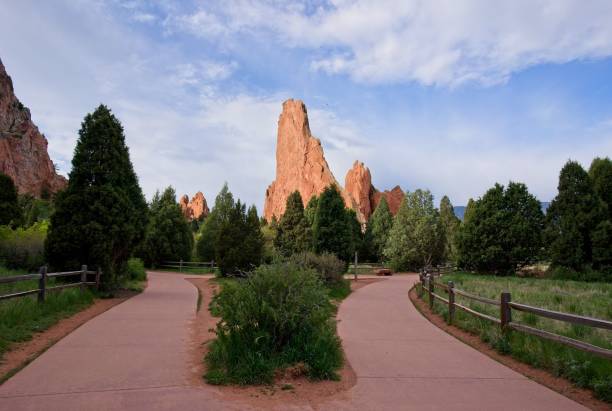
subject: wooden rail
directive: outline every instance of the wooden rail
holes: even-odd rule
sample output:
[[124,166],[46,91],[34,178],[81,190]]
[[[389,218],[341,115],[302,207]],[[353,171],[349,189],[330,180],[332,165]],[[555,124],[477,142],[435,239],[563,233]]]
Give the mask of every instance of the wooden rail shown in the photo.
[[[448,322],[452,324],[454,317],[455,309],[458,308],[470,314],[497,324],[501,327],[502,332],[513,330],[533,335],[562,344],[606,358],[612,359],[612,350],[600,347],[564,336],[518,323],[512,320],[512,310],[526,312],[555,320],[608,330],[612,330],[612,322],[600,319],[548,310],[511,301],[511,294],[507,292],[501,292],[499,301],[472,294],[456,288],[451,280],[445,285],[435,280],[434,274],[425,274],[423,269],[420,275],[420,281],[417,285],[417,294],[421,299],[427,291],[430,309],[433,309],[434,301],[438,300],[448,305]],[[460,304],[455,301],[457,295],[485,304],[499,307],[500,318],[493,317]],[[447,299],[435,293],[436,287],[441,289],[449,295]]]
[[209,262],[192,262],[180,260],[181,261],[163,261],[159,266],[159,268],[178,268],[181,273],[184,269],[209,268],[212,270],[216,267],[214,264],[214,260]]
[[[80,286],[83,290],[87,286],[94,286],[99,289],[100,279],[102,273],[99,269],[95,271],[88,270],[86,265],[83,265],[80,271],[76,271],[47,273],[47,266],[41,267],[38,274],[29,274],[13,276],[0,277],[0,284],[5,284],[22,282],[27,281],[38,280],[38,288],[30,290],[14,292],[9,294],[4,294],[0,295],[0,301],[14,298],[23,297],[29,295],[38,294],[38,302],[44,302],[46,298],[46,293],[49,291],[61,290],[61,289]],[[79,281],[67,284],[48,286],[48,278],[54,278],[72,276],[80,276]],[[95,275],[95,281],[88,281],[88,275]]]

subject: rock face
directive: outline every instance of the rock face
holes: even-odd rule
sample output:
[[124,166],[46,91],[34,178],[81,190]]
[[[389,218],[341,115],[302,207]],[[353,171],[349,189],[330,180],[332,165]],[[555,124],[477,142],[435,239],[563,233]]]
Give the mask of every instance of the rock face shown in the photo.
[[196,220],[209,215],[209,209],[206,200],[202,192],[197,192],[194,196],[190,202],[188,195],[186,194],[182,196],[179,202],[184,215],[189,221]]
[[341,187],[331,172],[324,155],[320,140],[312,136],[309,126],[306,107],[302,101],[290,99],[284,102],[278,125],[276,160],[276,178],[266,191],[264,215],[269,222],[274,215],[278,219],[284,214],[287,197],[295,190],[299,190],[305,205],[313,195],[318,195],[329,185],[336,184],[340,190],[346,205],[356,211],[358,219],[362,224],[366,223],[383,196],[385,197],[393,214],[397,213],[404,194],[398,185],[390,191],[379,192],[372,184],[370,171],[362,162],[356,161],[345,177],[345,188]]
[[309,126],[306,108],[302,101],[290,99],[283,103],[283,109],[278,122],[276,157],[276,180],[267,188],[264,209],[264,216],[269,221],[275,216],[280,219],[285,210],[287,197],[295,190],[299,191],[305,204],[314,195],[318,195],[328,186],[332,184],[339,186],[324,157],[321,141],[312,136]]
[[32,121],[29,109],[20,102],[15,95],[11,78],[7,74],[4,66],[0,60],[0,172],[6,174],[12,178],[20,194],[30,194],[36,197],[47,194],[52,194],[64,188],[67,183],[66,178],[57,174],[53,163],[49,157],[47,150],[47,140],[39,131]]

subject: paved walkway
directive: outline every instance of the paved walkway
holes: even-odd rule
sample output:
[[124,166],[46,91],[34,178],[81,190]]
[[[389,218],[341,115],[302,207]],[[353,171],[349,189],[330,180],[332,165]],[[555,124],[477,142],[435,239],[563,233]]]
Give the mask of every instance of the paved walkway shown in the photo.
[[[243,405],[225,403],[214,387],[189,387],[189,322],[194,319],[197,296],[197,290],[179,274],[150,273],[149,286],[145,292],[93,319],[66,337],[0,387],[0,410],[89,410],[154,409],[211,410],[245,409]],[[339,331],[348,357],[358,377],[358,382],[349,395],[350,401],[330,401],[317,408],[323,410],[536,410],[553,409],[557,411],[585,409],[578,404],[518,374],[458,341],[432,325],[417,312],[407,298],[407,291],[416,276],[396,276],[357,290],[341,306],[339,313]],[[299,409],[295,407],[282,407],[278,409]]]

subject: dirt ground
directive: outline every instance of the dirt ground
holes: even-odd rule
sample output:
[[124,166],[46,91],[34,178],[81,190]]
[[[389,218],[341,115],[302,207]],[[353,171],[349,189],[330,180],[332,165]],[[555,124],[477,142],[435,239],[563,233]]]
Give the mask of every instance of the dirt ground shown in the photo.
[[[265,409],[290,404],[295,405],[308,404],[317,409],[317,404],[332,399],[345,399],[349,389],[355,385],[357,380],[356,375],[345,357],[344,365],[340,372],[340,381],[319,381],[313,382],[302,376],[295,376],[290,369],[283,375],[278,376],[274,384],[267,386],[250,386],[246,387],[232,386],[217,386],[219,395],[228,400],[245,403],[247,405]],[[208,309],[208,305],[214,293],[218,291],[218,284],[208,279],[193,278],[188,280],[198,288],[201,305],[192,328],[191,363],[191,380],[193,385],[206,385],[203,376],[205,369],[203,359],[206,353],[208,342],[215,338],[214,329],[218,319],[213,317]],[[351,281],[351,290],[356,290],[381,279],[361,279],[356,282]]]
[[416,288],[412,288],[409,293],[409,298],[420,313],[432,323],[461,341],[471,346],[482,353],[510,368],[543,385],[589,408],[593,410],[610,411],[612,407],[606,403],[597,399],[591,391],[575,387],[571,382],[563,378],[555,376],[546,370],[538,369],[516,360],[512,357],[500,354],[477,336],[459,328],[448,324],[442,317],[434,314],[430,311],[428,305],[424,300],[417,298]]
[[58,341],[91,319],[132,297],[138,292],[122,291],[115,298],[101,299],[96,299],[92,305],[85,309],[69,317],[63,319],[43,332],[34,334],[30,340],[13,345],[0,362],[0,385],[18,371],[24,367],[48,349]]

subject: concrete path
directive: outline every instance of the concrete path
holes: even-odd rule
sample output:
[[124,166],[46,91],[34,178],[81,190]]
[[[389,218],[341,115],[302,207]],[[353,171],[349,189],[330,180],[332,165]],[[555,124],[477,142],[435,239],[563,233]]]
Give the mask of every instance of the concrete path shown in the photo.
[[[62,340],[0,387],[0,410],[120,410],[125,409],[158,410],[245,410],[244,404],[227,403],[214,387],[192,387],[189,383],[189,322],[195,318],[197,289],[178,274],[151,273],[146,291],[88,322]],[[417,312],[407,298],[407,291],[417,276],[396,276],[357,290],[340,306],[338,330],[348,357],[358,377],[357,384],[347,396],[351,399],[330,401],[317,407],[322,410],[530,410],[581,410],[580,405],[512,371],[462,343],[432,325]],[[286,406],[277,409],[305,409]]]

